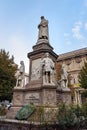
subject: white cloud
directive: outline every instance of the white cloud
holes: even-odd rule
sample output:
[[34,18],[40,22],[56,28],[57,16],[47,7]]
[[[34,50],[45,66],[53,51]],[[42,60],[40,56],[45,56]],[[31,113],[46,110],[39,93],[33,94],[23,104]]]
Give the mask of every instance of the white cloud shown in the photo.
[[87,30],[87,21],[84,26],[85,26],[85,30]]
[[84,37],[81,32],[82,26],[82,22],[80,21],[78,22],[76,22],[74,27],[72,29],[73,37],[77,39],[77,40],[81,40],[85,38]]

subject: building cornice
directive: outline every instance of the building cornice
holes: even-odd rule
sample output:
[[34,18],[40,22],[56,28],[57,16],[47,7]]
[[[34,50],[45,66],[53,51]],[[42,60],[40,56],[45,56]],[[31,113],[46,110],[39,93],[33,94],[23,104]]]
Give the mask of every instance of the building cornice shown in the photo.
[[81,49],[69,52],[62,54],[59,55],[57,61],[65,60],[77,57],[85,55],[87,55],[87,48],[83,48]]

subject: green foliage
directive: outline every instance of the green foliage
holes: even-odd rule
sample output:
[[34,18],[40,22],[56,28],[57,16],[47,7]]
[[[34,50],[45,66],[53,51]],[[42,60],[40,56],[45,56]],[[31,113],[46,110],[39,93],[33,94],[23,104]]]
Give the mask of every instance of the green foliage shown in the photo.
[[6,115],[7,112],[5,106],[3,105],[1,106],[0,107],[0,116]]
[[11,100],[12,98],[12,94],[13,88],[15,85],[16,80],[14,74],[15,76],[15,73],[17,69],[17,65],[14,64],[14,59],[13,55],[10,59],[9,52],[5,52],[7,51],[1,49],[0,52],[0,100]]
[[84,91],[81,96],[83,97],[87,97],[87,91]]
[[46,125],[50,123],[51,121],[51,123],[54,122],[52,123],[56,122],[56,108],[54,107],[49,106],[39,105],[38,107],[37,105],[35,112],[31,115],[32,116],[27,119],[31,122],[35,122],[33,121],[38,122],[39,122],[41,126],[42,125]]
[[59,104],[58,108],[57,117],[58,122],[61,127],[65,129],[65,128],[72,127],[76,125],[81,121],[80,118],[82,116],[82,112],[80,107],[78,106],[79,105],[75,106],[74,105],[68,106],[64,103],[63,104]]
[[78,118],[82,116],[82,108],[78,105],[71,105],[70,108],[72,111],[76,116]]
[[87,119],[87,102],[83,104],[82,107],[83,116]]
[[43,120],[44,122],[44,106],[39,106],[38,109],[38,114],[40,122],[40,124]]
[[87,62],[85,62],[84,65],[80,71],[79,76],[78,75],[80,85],[82,88],[87,89]]
[[40,122],[40,125],[44,120],[44,106],[38,106],[34,109],[36,109],[34,113],[28,118],[28,120],[33,122],[36,121]]

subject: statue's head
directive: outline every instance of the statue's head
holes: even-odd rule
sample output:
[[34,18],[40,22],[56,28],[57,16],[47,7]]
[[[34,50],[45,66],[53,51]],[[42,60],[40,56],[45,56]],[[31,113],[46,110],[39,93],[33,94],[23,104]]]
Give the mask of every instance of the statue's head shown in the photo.
[[49,53],[48,52],[45,54],[47,58],[48,56],[49,58]]
[[44,16],[41,16],[41,19],[44,19]]
[[24,61],[20,61],[20,64],[23,65],[24,65]]

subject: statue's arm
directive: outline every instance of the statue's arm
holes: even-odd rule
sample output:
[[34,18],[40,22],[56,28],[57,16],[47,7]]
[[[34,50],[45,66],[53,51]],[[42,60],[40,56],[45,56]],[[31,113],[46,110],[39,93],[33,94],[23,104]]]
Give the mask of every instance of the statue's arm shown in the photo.
[[51,59],[51,68],[54,69],[54,63]]
[[45,60],[42,60],[40,64],[42,65],[40,66],[44,66],[45,64]]

